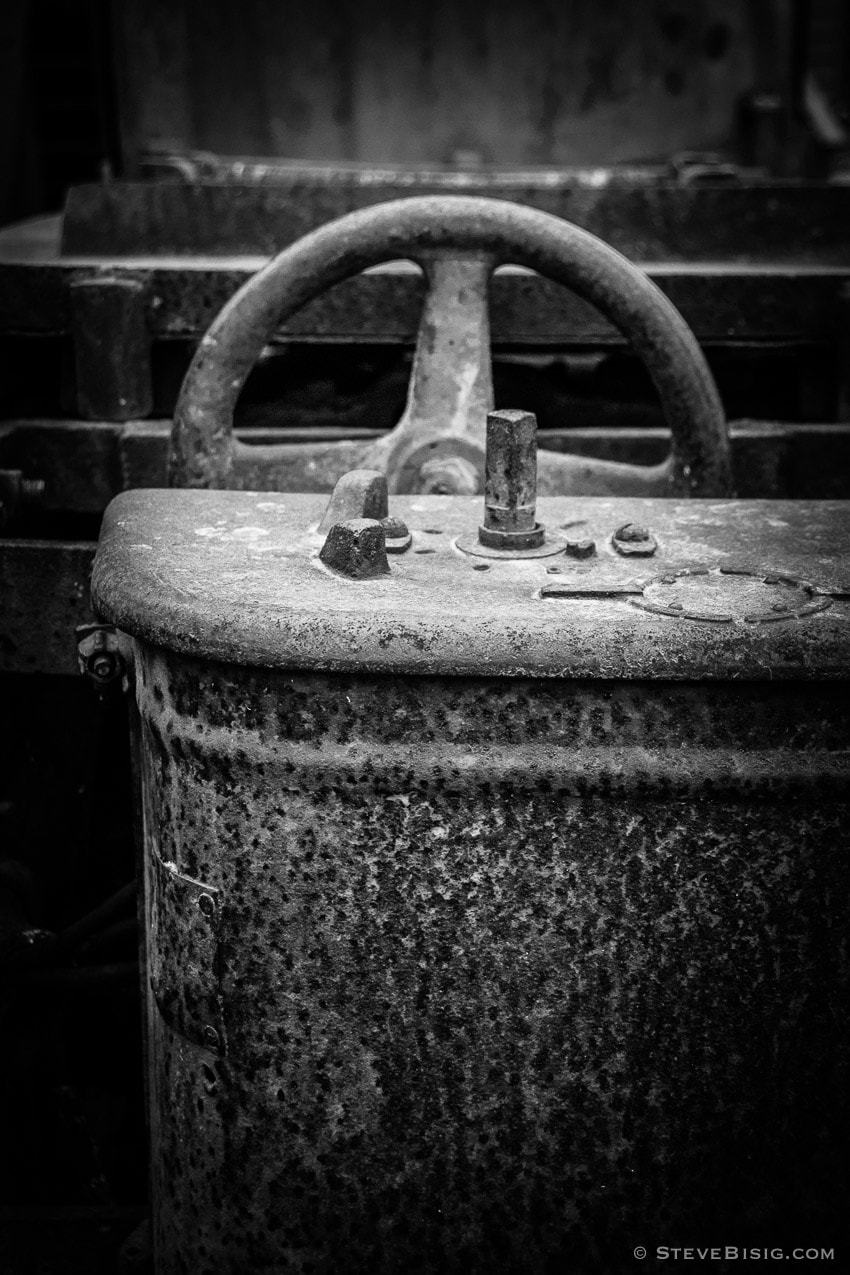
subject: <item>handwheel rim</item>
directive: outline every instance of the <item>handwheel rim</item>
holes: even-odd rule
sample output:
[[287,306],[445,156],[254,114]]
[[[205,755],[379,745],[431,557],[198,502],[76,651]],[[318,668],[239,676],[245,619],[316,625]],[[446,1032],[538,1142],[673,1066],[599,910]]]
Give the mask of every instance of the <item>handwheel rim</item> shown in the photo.
[[228,487],[238,447],[233,439],[233,413],[245,380],[278,326],[332,286],[372,266],[398,259],[413,260],[441,251],[487,250],[496,266],[511,263],[528,267],[568,288],[600,310],[623,335],[646,366],[656,388],[671,435],[671,451],[664,470],[669,493],[717,497],[731,492],[731,465],[725,416],[714,380],[696,338],[677,309],[639,267],[597,237],[554,215],[497,199],[456,196],[423,196],[392,201],[360,210],[325,225],[283,250],[228,301],[203,337],[184,380],[176,408],[169,457],[169,482],[178,487]]

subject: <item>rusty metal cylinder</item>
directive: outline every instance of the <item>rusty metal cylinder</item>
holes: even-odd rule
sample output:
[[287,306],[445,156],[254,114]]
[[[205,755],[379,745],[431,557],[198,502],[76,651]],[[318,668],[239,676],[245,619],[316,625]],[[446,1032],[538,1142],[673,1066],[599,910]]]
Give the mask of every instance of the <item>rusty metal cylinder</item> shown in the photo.
[[[550,524],[577,518],[600,546],[617,527],[645,520],[658,540],[658,572],[640,592],[632,560],[608,553],[601,576],[550,574],[534,558],[480,573],[453,545],[475,516],[473,501],[419,496],[395,502],[422,553],[396,556],[388,574],[353,580],[319,562],[321,497],[174,490],[124,493],[108,512],[92,586],[99,614],[132,635],[142,766],[154,1232],[158,1274],[535,1275],[566,1270],[598,1275],[640,1267],[633,1251],[668,1243],[833,1243],[822,1223],[847,1200],[848,1047],[842,1023],[850,979],[846,953],[850,604],[820,566],[821,593],[794,579],[826,560],[847,524],[833,507],[777,505],[755,537],[763,506],[714,506],[707,521],[675,501],[540,501]],[[749,568],[733,571],[744,527]],[[757,550],[774,572],[752,571]]]

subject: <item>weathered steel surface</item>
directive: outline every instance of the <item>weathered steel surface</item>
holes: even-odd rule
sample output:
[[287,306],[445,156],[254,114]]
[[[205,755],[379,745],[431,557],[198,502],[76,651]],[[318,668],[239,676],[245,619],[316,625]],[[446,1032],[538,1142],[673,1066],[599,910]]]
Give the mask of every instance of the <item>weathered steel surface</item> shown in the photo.
[[89,582],[94,554],[94,544],[22,540],[0,540],[0,672],[78,674],[75,627],[94,619],[89,602]]
[[787,4],[772,0],[754,7],[736,0],[698,0],[656,7],[615,0],[578,7],[548,0],[524,7],[501,0],[483,6],[464,0],[409,0],[390,9],[375,0],[320,0],[284,9],[273,0],[247,0],[237,9],[208,10],[186,0],[125,0],[114,21],[121,63],[122,139],[131,158],[155,141],[250,154],[378,162],[433,162],[468,156],[511,163],[596,164],[713,146],[733,135],[739,98],[760,87],[784,91],[790,20]]
[[319,170],[310,173],[298,172],[269,187],[208,182],[194,184],[123,182],[74,186],[69,190],[62,227],[61,252],[69,256],[208,255],[271,255],[324,224],[350,212],[406,195],[494,196],[560,216],[605,240],[626,255],[646,262],[780,263],[846,266],[850,187],[812,184],[776,183],[698,187],[605,180],[594,187],[555,170],[521,173],[497,170],[491,173],[406,174],[403,170],[383,172],[379,169],[363,172]]
[[82,418],[124,421],[146,416],[151,410],[153,402],[150,337],[147,327],[148,302],[144,284],[130,278],[103,276],[74,280],[69,287],[78,409]]
[[[486,668],[490,674],[688,679],[844,677],[850,662],[850,628],[848,624],[850,505],[842,502],[689,501],[583,498],[540,499],[537,516],[552,530],[565,528],[596,541],[600,552],[593,560],[495,561],[483,572],[453,546],[457,536],[478,532],[483,502],[479,497],[396,497],[390,505],[413,532],[413,548],[392,561],[390,575],[371,581],[347,581],[328,572],[317,560],[323,538],[316,532],[327,500],[300,494],[186,491],[135,491],[119,495],[107,512],[92,588],[95,608],[111,623],[147,641],[217,660],[276,667],[462,674]],[[684,567],[741,568],[795,577],[835,600],[824,613],[778,623],[710,625],[649,613],[632,605],[624,587]],[[659,547],[646,563],[620,557],[610,544],[612,534],[628,521],[648,527]],[[572,600],[540,598],[540,589],[554,578],[553,569],[576,590]]]
[[[230,301],[205,334],[186,377],[176,409],[170,468],[171,483],[184,487],[275,487],[273,476],[264,476],[261,449],[242,449],[232,438],[233,410],[244,381],[281,320],[339,281],[380,261],[486,251],[493,266],[512,260],[554,279],[599,307],[628,339],[654,381],[672,437],[670,458],[659,470],[613,473],[609,465],[588,459],[575,469],[567,458],[547,459],[553,490],[721,495],[731,490],[725,417],[713,379],[695,338],[679,314],[641,271],[605,244],[564,221],[539,212],[493,200],[423,198],[395,201],[356,213],[320,229],[283,252]],[[350,467],[387,468],[391,489],[411,446],[455,436],[453,420],[431,436],[382,440]],[[425,309],[417,347],[417,361],[425,360],[438,338],[439,324]],[[466,420],[462,435],[483,456],[484,417]],[[467,365],[477,373],[481,355]],[[469,410],[477,404],[469,394]]]
[[[163,864],[219,891],[222,958],[217,985],[229,1054],[195,1044],[151,1012],[153,1195],[159,1272],[283,1271],[520,1275],[568,1269],[598,1275],[631,1267],[634,1244],[725,1231],[737,1238],[826,1235],[847,1197],[848,1040],[845,1026],[849,702],[846,684],[541,679],[396,677],[275,671],[174,656],[140,643],[137,690],[146,760],[148,873],[161,874]],[[492,656],[486,626],[470,616],[465,625],[483,671]],[[669,620],[657,636],[675,678],[681,675]],[[349,582],[353,608],[368,609],[371,585]],[[265,567],[286,593],[293,560]],[[177,917],[172,932],[151,931],[153,945],[182,943]],[[572,669],[584,666],[579,648],[567,642]]]

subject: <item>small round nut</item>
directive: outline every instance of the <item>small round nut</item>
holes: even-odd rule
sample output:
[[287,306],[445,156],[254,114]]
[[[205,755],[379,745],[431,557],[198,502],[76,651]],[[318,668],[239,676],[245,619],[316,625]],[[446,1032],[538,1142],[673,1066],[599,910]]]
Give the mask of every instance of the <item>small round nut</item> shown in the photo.
[[105,682],[112,680],[119,672],[118,661],[114,654],[106,651],[98,651],[90,658],[88,664],[88,670],[91,676],[98,681]]
[[401,553],[411,546],[412,536],[404,520],[392,515],[380,519],[380,523],[384,530],[386,549],[387,553]]
[[640,524],[630,523],[626,523],[619,528],[614,534],[614,539],[626,543],[647,541],[651,538],[649,530],[644,526]]
[[611,543],[616,551],[622,556],[651,557],[657,550],[657,543],[648,529],[641,524],[627,523],[617,529],[613,534]]

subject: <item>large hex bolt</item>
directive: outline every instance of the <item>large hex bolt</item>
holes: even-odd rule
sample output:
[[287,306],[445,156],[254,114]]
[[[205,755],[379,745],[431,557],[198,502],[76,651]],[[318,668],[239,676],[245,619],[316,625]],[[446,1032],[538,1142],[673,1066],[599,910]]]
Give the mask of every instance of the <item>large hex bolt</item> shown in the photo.
[[322,562],[333,571],[353,579],[366,579],[388,574],[390,569],[387,559],[385,530],[380,521],[366,518],[354,518],[332,525],[319,555]]
[[518,550],[536,548],[544,543],[545,528],[536,521],[537,469],[537,424],[534,414],[515,409],[502,409],[488,413],[487,420],[485,474],[485,519],[478,532],[479,543],[492,548]]

